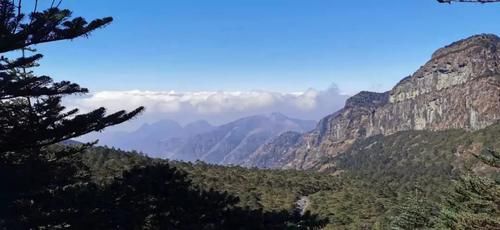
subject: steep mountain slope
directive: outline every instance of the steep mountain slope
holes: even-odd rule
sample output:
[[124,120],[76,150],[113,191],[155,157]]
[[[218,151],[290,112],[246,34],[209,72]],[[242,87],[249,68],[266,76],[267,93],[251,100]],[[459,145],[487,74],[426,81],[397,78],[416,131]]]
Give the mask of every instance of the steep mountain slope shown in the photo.
[[483,129],[471,132],[461,129],[453,129],[442,131],[430,131],[426,130],[412,131],[403,131],[388,136],[378,135],[356,141],[349,150],[331,159],[326,160],[322,166],[324,171],[347,171],[358,176],[376,181],[383,177],[398,180],[402,184],[425,175],[435,178],[426,178],[421,182],[431,183],[433,179],[440,177],[446,178],[464,168],[469,168],[479,171],[485,170],[484,164],[479,164],[480,167],[473,167],[478,160],[469,153],[480,154],[487,149],[500,149],[500,139],[498,135],[500,131],[500,121]]
[[255,116],[244,118],[238,120],[216,128],[212,131],[194,136],[188,139],[180,149],[170,156],[173,159],[189,161],[201,160],[209,163],[224,164],[242,164],[258,147],[284,132],[288,131],[305,132],[314,128],[315,121],[306,121],[289,118],[281,114],[275,113],[267,116]]
[[[378,135],[390,135],[401,131],[414,130],[426,130],[435,131],[452,129],[478,130],[488,126],[500,119],[500,49],[500,38],[494,35],[478,35],[454,43],[435,52],[432,56],[431,60],[412,75],[402,80],[391,90],[384,93],[362,92],[347,100],[345,107],[339,111],[321,120],[315,130],[299,137],[296,142],[286,142],[280,137],[258,149],[254,154],[256,157],[245,165],[262,167],[307,169],[319,166],[323,161],[349,149],[356,140]],[[275,161],[262,163],[262,158],[272,159]]]
[[271,140],[273,141],[263,145],[253,153],[244,161],[242,165],[247,167],[270,168],[277,168],[276,165],[280,165],[286,163],[286,159],[279,154],[267,154],[270,153],[285,153],[291,149],[298,147],[299,141],[302,135],[302,134],[298,132],[288,131]]

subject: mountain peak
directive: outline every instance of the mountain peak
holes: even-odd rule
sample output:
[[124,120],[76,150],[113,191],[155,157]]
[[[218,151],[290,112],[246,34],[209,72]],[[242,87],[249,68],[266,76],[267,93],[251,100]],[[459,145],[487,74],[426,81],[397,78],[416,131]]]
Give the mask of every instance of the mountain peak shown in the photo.
[[390,102],[395,103],[407,100],[411,100],[421,95],[428,94],[432,94],[442,90],[445,90],[462,85],[469,85],[470,82],[493,76],[500,74],[500,50],[496,47],[500,47],[500,37],[492,34],[482,34],[473,36],[453,43],[436,51],[433,55],[431,60],[429,61],[412,75],[399,82],[391,91]]
[[290,118],[285,115],[281,113],[277,112],[274,112],[270,114],[269,115],[268,117],[272,119],[279,120],[285,120]]
[[204,120],[197,120],[192,122],[191,122],[185,125],[184,124],[184,128],[199,127],[213,127],[208,121]]
[[353,96],[346,101],[346,107],[362,107],[377,106],[383,104],[385,104],[388,100],[388,93],[380,93],[365,91],[361,91],[361,92]]
[[472,48],[481,47],[487,49],[494,49],[496,52],[496,48],[500,42],[500,37],[494,34],[478,34],[480,35],[475,35],[468,38],[457,41],[450,44],[438,50],[432,55],[432,59],[436,59],[461,51]]
[[364,91],[348,99],[344,108],[333,114],[321,120],[316,129],[295,139],[297,143],[285,142],[286,138],[277,138],[255,155],[260,158],[252,160],[256,165],[260,165],[261,159],[273,159],[275,162],[265,163],[274,167],[305,169],[309,169],[321,164],[325,158],[330,158],[348,150],[357,140],[378,135],[391,135],[402,131],[417,130],[438,131],[452,129],[479,130],[491,125],[500,120],[500,52],[500,37],[490,34],[483,34],[470,37],[453,43],[436,51],[431,60],[410,76],[403,79],[391,90],[385,93],[377,93]]

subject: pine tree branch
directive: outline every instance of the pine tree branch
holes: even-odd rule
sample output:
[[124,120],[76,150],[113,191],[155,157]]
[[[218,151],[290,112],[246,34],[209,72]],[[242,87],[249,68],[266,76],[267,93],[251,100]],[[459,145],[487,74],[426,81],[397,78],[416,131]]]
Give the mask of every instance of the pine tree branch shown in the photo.
[[[16,50],[33,45],[63,40],[73,39],[82,36],[88,36],[93,31],[109,24],[114,20],[110,17],[94,20],[88,24],[83,18],[75,18],[70,20],[71,12],[66,10],[60,10],[57,8],[52,8],[41,12],[35,12],[30,15],[31,21],[27,24],[16,24],[13,28],[20,28],[20,30],[5,34],[0,39],[0,53]],[[18,21],[20,20],[22,15],[20,15]]]
[[83,36],[88,36],[92,31],[110,24],[113,19],[109,17],[94,20],[89,23],[81,17],[72,18],[71,11],[58,9],[62,1],[57,2],[53,0],[50,8],[38,13],[38,0],[36,0],[28,22],[24,22],[24,16],[22,10],[22,0],[18,0],[17,5],[9,0],[0,0],[0,53],[18,50],[22,50],[22,57],[12,60],[2,57],[0,60],[0,152],[37,148],[53,144],[95,131],[100,131],[107,127],[122,123],[140,114],[145,108],[140,107],[130,112],[121,111],[108,115],[103,107],[85,114],[78,114],[78,108],[65,112],[65,107],[61,105],[61,98],[68,95],[88,93],[88,90],[68,81],[55,82],[48,76],[35,76],[27,69],[38,65],[37,61],[43,57],[40,53],[28,57],[24,56],[27,50],[34,52],[29,46],[44,43],[71,39]]
[[483,162],[483,163],[495,168],[500,168],[500,153],[495,151],[491,149],[486,149],[487,155],[483,155],[473,154],[474,156]]
[[100,131],[107,127],[122,123],[131,119],[144,111],[144,107],[140,107],[129,113],[122,111],[116,112],[110,115],[104,116],[106,110],[103,108],[98,109],[86,114],[78,115],[71,119],[62,120],[59,122],[55,122],[52,120],[47,120],[46,118],[51,116],[50,114],[46,116],[42,115],[38,117],[45,122],[39,124],[42,127],[33,127],[28,124],[19,123],[15,126],[10,128],[10,132],[4,129],[0,135],[0,152],[4,152],[20,150],[30,148],[38,148],[54,144],[80,136],[96,131]]

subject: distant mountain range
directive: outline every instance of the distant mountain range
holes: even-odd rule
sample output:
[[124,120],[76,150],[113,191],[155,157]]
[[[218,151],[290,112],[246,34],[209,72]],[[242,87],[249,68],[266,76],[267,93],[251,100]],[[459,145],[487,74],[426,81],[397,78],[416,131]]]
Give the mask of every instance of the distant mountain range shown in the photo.
[[143,152],[151,156],[178,160],[191,161],[200,160],[217,164],[242,164],[257,148],[283,133],[290,131],[301,133],[311,130],[315,127],[316,121],[301,120],[288,117],[279,113],[275,113],[267,115],[260,115],[242,118],[224,125],[214,126],[205,121],[197,121],[183,126],[173,120],[164,120],[149,124],[145,124],[133,132],[110,132],[92,135],[92,138],[99,139],[99,144],[126,150],[134,150]]
[[198,121],[182,126],[177,122],[170,120],[163,120],[150,124],[144,124],[136,130],[131,132],[120,131],[118,132],[106,132],[99,134],[92,135],[91,137],[99,140],[99,145],[104,145],[117,148],[124,150],[134,150],[146,153],[152,156],[161,157],[165,153],[165,149],[163,149],[163,143],[169,140],[178,138],[182,139],[194,135],[212,130],[214,127],[205,121]]
[[257,148],[283,133],[288,131],[305,132],[313,129],[316,123],[313,121],[308,121],[290,118],[278,113],[274,113],[266,116],[262,115],[243,118],[235,121],[215,128],[209,132],[196,135],[188,138],[182,146],[177,148],[168,158],[188,161],[201,160],[209,163],[224,164],[242,164]]

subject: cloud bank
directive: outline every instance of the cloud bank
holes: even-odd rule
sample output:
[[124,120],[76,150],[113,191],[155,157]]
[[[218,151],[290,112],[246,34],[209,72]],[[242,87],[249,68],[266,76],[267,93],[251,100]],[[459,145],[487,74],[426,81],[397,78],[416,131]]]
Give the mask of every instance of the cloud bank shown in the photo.
[[149,123],[164,119],[171,119],[182,123],[186,123],[198,120],[206,120],[214,124],[222,124],[246,116],[275,112],[279,112],[294,118],[318,120],[325,116],[334,112],[341,108],[348,96],[341,94],[335,85],[326,90],[309,89],[302,92],[290,93],[285,93],[255,90],[244,92],[212,91],[188,92],[162,91],[143,91],[139,90],[125,91],[100,91],[81,97],[68,98],[65,103],[69,108],[78,107],[83,112],[102,106],[107,108],[111,112],[123,109],[130,110],[140,106],[146,106],[146,112],[130,124]]

